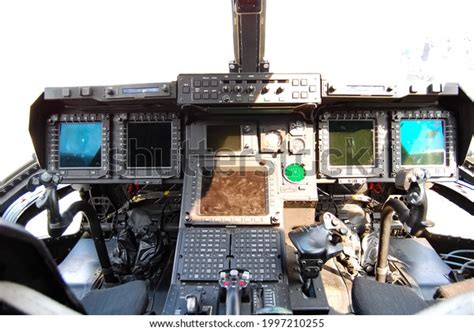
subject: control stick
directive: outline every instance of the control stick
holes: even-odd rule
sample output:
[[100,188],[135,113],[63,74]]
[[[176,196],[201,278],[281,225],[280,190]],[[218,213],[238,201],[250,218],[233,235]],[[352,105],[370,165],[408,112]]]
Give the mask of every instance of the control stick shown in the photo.
[[242,295],[242,291],[246,289],[250,282],[250,272],[243,270],[232,269],[228,270],[220,271],[219,280],[220,287],[226,290],[226,315],[240,315],[240,308]]
[[289,237],[298,252],[298,261],[303,282],[303,293],[310,298],[316,296],[313,286],[313,279],[318,277],[324,263],[331,258],[343,251],[343,247],[341,243],[335,243],[333,236],[334,232],[342,231],[340,228],[340,222],[335,216],[330,213],[325,213],[322,218],[323,223],[300,227],[288,233]]
[[388,272],[388,259],[390,235],[392,222],[394,213],[398,215],[399,220],[408,228],[411,235],[418,235],[422,233],[424,229],[434,225],[426,220],[427,209],[428,205],[425,187],[425,182],[429,177],[429,173],[422,169],[413,169],[409,170],[403,170],[397,173],[395,180],[395,186],[399,189],[406,190],[406,203],[398,199],[391,198],[386,201],[383,208],[381,221],[376,272],[376,280],[380,282],[385,283]]
[[28,182],[27,187],[29,191],[33,192],[38,186],[45,186],[45,194],[35,202],[38,209],[46,209],[48,222],[48,233],[53,238],[59,237],[64,233],[71,223],[73,219],[68,219],[67,222],[64,222],[59,209],[59,201],[57,187],[61,180],[60,176],[51,174],[46,172],[31,177]]
[[95,210],[90,204],[85,201],[77,201],[71,204],[64,213],[60,213],[58,192],[57,188],[62,179],[59,175],[43,172],[30,178],[27,184],[27,188],[32,192],[39,186],[44,186],[46,190],[44,195],[36,201],[36,206],[40,209],[47,209],[48,231],[49,235],[53,238],[58,238],[64,233],[72,222],[75,216],[80,212],[82,212],[89,224],[100,263],[105,282],[110,283],[118,282],[115,276],[114,276],[99,219]]

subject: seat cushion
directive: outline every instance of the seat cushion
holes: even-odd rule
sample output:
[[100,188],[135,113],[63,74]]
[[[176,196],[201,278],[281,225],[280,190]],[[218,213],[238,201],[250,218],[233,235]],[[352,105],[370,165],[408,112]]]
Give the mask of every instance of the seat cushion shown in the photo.
[[368,279],[362,277],[358,277],[353,281],[352,294],[352,300],[354,312],[359,315],[409,315],[414,314],[429,306],[428,304],[419,297],[414,290],[403,286],[380,283],[374,280]]
[[148,302],[148,294],[146,282],[142,281],[133,281],[128,283],[111,288],[91,291],[82,299],[82,303],[87,313],[91,315],[140,315],[145,313]]

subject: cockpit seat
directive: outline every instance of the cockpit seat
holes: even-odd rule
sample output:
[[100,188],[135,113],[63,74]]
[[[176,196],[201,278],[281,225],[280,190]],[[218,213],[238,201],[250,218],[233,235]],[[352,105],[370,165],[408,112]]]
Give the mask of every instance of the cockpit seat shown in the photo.
[[361,277],[357,277],[353,282],[352,293],[352,303],[355,314],[360,315],[409,315],[418,313],[429,306],[415,291],[407,287],[382,283]]
[[465,280],[440,287],[435,297],[442,300],[425,301],[413,290],[407,287],[396,285],[382,283],[361,277],[357,277],[353,282],[352,293],[352,300],[354,313],[360,315],[406,315],[417,314],[438,315],[453,314],[470,315],[474,314],[474,279]]
[[148,304],[147,286],[145,281],[135,281],[109,288],[91,291],[80,302],[76,297],[61,276],[53,259],[43,242],[29,233],[20,226],[8,223],[0,219],[0,281],[13,282],[30,288],[73,310],[83,314],[106,315],[123,315],[144,314]]

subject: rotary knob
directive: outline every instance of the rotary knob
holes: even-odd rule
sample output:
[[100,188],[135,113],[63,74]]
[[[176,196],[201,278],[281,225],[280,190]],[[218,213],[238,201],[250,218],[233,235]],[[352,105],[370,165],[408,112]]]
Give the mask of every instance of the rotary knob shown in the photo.
[[269,92],[269,88],[265,86],[264,86],[261,91],[262,94],[265,94]]
[[114,89],[112,87],[108,87],[107,89],[106,87],[106,94],[110,96],[113,96],[115,93]]
[[229,95],[225,95],[222,97],[222,100],[224,103],[228,103],[232,100],[231,99]]
[[249,93],[253,93],[255,91],[255,87],[252,85],[251,85],[247,87],[247,92]]
[[243,89],[242,86],[238,85],[236,85],[234,89],[235,89],[235,92],[240,93],[241,93]]
[[280,87],[277,88],[276,93],[277,94],[281,94],[284,90],[284,88],[280,86]]
[[230,91],[230,87],[227,85],[225,85],[222,87],[222,91],[225,93],[229,93]]

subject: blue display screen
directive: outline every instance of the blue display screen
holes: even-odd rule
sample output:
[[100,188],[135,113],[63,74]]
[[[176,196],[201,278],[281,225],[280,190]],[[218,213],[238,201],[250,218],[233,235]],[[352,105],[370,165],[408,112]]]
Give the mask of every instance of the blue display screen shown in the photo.
[[444,120],[401,120],[400,125],[401,153],[402,165],[441,165],[445,164],[445,148],[446,144],[445,140],[444,124]]
[[160,88],[158,87],[141,87],[137,88],[123,88],[122,90],[122,94],[141,94],[154,93],[158,93],[160,92]]
[[98,122],[92,123],[60,123],[59,146],[59,158],[60,168],[101,168],[101,162],[102,130],[102,123]]

